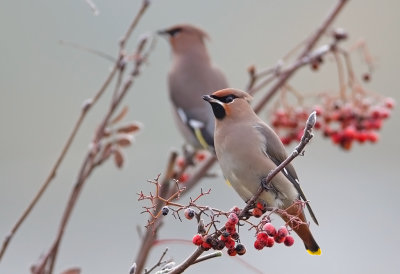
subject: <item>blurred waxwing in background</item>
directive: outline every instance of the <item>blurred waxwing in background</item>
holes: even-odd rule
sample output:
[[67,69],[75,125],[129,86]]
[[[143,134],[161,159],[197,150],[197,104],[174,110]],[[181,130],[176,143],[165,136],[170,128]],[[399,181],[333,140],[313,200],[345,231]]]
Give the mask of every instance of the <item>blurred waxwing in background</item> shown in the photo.
[[[281,141],[274,131],[256,115],[249,103],[252,98],[249,94],[243,91],[232,89],[224,89],[215,92],[211,95],[206,95],[202,98],[210,103],[216,119],[216,124],[214,140],[216,154],[223,173],[226,178],[243,200],[248,201],[257,191],[261,183],[273,169],[287,158],[287,154]],[[290,163],[278,174],[272,180],[270,184],[271,189],[262,193],[260,197],[268,206],[283,209],[289,214],[301,218],[302,224],[293,226],[287,215],[280,215],[298,235],[303,241],[308,252],[313,255],[321,255],[321,250],[313,237],[307,224],[302,206],[294,201],[302,199],[308,201],[300,187],[296,172]],[[307,202],[307,206],[314,223],[318,223],[310,206]]]
[[228,84],[224,75],[212,62],[206,48],[205,41],[208,37],[207,33],[197,27],[189,25],[184,24],[173,26],[165,30],[159,31],[158,34],[167,35],[172,51],[172,63],[168,74],[169,94],[172,105],[176,123],[186,142],[196,149],[203,148],[214,152],[214,118],[207,105],[202,99],[202,95],[211,93],[220,89],[227,88]]

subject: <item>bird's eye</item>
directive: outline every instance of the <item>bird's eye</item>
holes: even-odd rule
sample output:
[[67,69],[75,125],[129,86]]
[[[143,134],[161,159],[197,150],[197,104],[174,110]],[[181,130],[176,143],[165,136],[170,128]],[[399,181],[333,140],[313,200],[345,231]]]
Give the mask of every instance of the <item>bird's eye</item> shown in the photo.
[[229,95],[221,97],[213,95],[211,95],[211,97],[218,100],[223,103],[227,103],[226,104],[230,103],[236,98],[238,97],[232,94]]
[[232,95],[228,95],[221,98],[221,100],[223,103],[227,103],[227,104],[232,102],[235,98],[237,98],[235,95],[231,94]]
[[174,36],[182,31],[182,28],[176,28],[172,29],[168,31],[169,35],[173,37]]
[[229,103],[233,101],[234,100],[234,96],[230,95],[225,98],[225,103]]

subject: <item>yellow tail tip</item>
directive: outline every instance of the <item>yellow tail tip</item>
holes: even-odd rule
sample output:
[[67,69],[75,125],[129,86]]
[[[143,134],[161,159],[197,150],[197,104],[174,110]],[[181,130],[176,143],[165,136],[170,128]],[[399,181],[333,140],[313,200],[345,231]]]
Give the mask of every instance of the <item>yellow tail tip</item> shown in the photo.
[[307,248],[307,252],[311,255],[321,255],[321,249],[320,248],[316,251],[312,251],[308,249]]

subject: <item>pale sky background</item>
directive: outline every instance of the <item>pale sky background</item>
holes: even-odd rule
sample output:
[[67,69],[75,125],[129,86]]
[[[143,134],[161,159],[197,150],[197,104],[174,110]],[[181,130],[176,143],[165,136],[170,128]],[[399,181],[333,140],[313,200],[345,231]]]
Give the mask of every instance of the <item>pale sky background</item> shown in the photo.
[[[115,55],[118,48],[118,42],[140,5],[140,1],[116,1],[94,0],[100,11],[100,16],[94,16],[84,1],[0,1],[0,91],[0,123],[2,130],[0,141],[0,241],[4,238],[47,176],[78,116],[82,102],[96,93],[112,65],[107,61],[91,54],[60,45],[59,40],[71,41]],[[241,239],[248,251],[242,259],[266,273],[335,273],[398,273],[400,269],[399,202],[399,112],[397,107],[382,128],[380,141],[376,144],[355,145],[351,152],[345,152],[318,135],[307,148],[306,156],[295,160],[295,165],[304,189],[320,222],[319,228],[312,223],[311,229],[322,249],[322,257],[309,256],[296,235],[294,248],[279,246],[258,252],[252,246],[254,240],[252,233],[243,231]],[[139,214],[142,204],[137,202],[136,192],[152,190],[146,181],[163,171],[170,150],[181,146],[182,140],[174,126],[167,95],[166,74],[170,61],[170,51],[166,42],[160,38],[149,61],[124,102],[130,106],[129,119],[141,121],[145,129],[137,136],[135,145],[125,151],[128,161],[122,170],[117,170],[111,162],[96,170],[87,182],[68,226],[56,264],[56,274],[72,266],[80,266],[84,273],[127,273],[138,251],[139,238],[135,226],[144,226],[147,216]],[[154,0],[134,33],[127,49],[132,49],[140,35],[183,22],[195,24],[205,29],[212,38],[208,44],[212,58],[225,71],[231,87],[244,88],[248,80],[246,69],[251,63],[260,68],[270,66],[317,27],[336,1],[289,0],[249,1],[227,0],[214,1]],[[54,238],[65,204],[94,130],[108,102],[109,94],[90,113],[50,188],[13,240],[0,265],[0,273],[28,273],[30,267],[49,247]],[[347,29],[351,38],[344,45],[349,47],[360,38],[365,38],[377,63],[376,70],[366,88],[394,98],[398,101],[400,30],[399,1],[353,0],[347,5],[333,26]],[[310,73],[308,67],[294,77],[291,83],[300,90],[310,91],[337,90],[337,79],[334,68],[329,66],[320,73]],[[203,181],[189,196],[197,195],[201,186],[205,189],[212,188],[212,193],[203,203],[226,210],[235,205],[244,206],[237,194],[223,182],[222,178]],[[222,273],[252,273],[237,260],[225,256],[191,267],[187,273]],[[161,238],[191,239],[196,231],[195,223],[187,221],[180,223],[170,215],[160,234]],[[194,246],[171,244],[167,256],[180,262],[194,250]],[[148,262],[149,267],[157,261],[165,246],[155,247]],[[365,67],[355,66],[359,76],[365,71]],[[356,65],[360,59],[355,55]]]

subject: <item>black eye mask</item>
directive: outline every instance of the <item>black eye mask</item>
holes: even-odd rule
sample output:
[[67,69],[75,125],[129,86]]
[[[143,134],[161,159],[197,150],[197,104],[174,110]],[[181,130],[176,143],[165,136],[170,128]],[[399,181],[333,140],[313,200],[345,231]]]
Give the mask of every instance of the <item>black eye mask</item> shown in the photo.
[[210,96],[215,99],[221,101],[219,102],[227,103],[227,104],[232,102],[235,98],[236,98],[238,97],[232,94],[226,96],[220,97],[213,95]]

